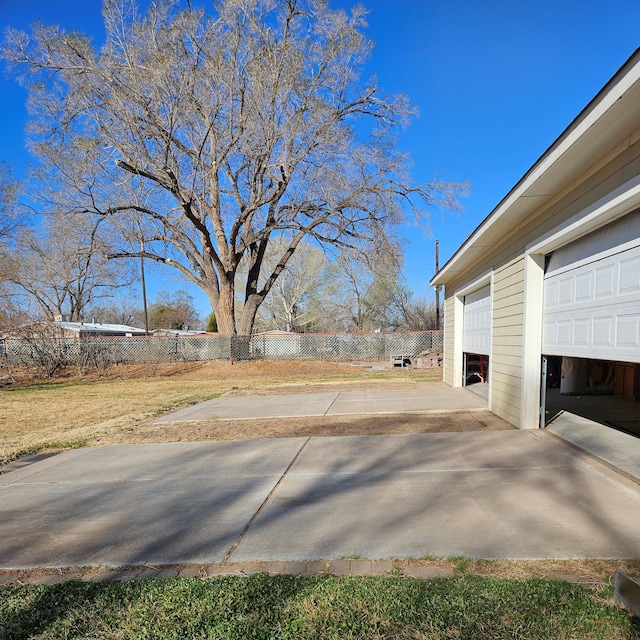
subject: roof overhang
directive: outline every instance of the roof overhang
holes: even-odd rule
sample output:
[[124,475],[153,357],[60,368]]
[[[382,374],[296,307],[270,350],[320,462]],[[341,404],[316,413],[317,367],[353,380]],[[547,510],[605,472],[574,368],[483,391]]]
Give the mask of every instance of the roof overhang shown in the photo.
[[484,256],[511,236],[534,213],[598,168],[600,162],[612,153],[617,154],[634,142],[640,134],[640,48],[629,59],[605,86],[467,239],[431,280],[431,286],[442,285],[464,275]]

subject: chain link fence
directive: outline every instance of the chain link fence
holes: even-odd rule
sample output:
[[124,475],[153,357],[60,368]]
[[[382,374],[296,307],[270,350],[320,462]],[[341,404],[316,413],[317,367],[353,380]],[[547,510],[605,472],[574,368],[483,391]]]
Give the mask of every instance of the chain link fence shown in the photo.
[[426,331],[427,332],[353,333],[323,334],[271,334],[252,336],[249,340],[249,359],[303,359],[352,361],[357,360],[371,361],[389,359],[392,354],[401,354],[407,357],[416,357],[423,353],[442,348],[442,332]]
[[351,361],[357,360],[372,361],[388,359],[395,354],[410,358],[440,350],[443,344],[443,333],[439,331],[414,332],[314,334],[264,334],[247,337],[210,335],[155,337],[102,337],[37,339],[33,338],[7,338],[4,342],[6,356],[10,363],[40,366],[46,375],[51,375],[60,366],[77,366],[81,372],[90,368],[105,369],[110,365],[122,363],[161,363],[228,359],[232,361],[274,359],[301,359]]

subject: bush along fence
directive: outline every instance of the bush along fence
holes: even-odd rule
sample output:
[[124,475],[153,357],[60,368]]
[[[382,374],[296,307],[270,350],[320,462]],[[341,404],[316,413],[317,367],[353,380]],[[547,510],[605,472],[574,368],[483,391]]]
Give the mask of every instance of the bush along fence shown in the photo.
[[77,366],[81,373],[88,369],[105,369],[114,364],[123,363],[156,363],[216,360],[225,359],[232,361],[268,359],[304,359],[350,361],[357,360],[372,361],[388,359],[397,354],[410,358],[441,350],[444,334],[440,331],[418,331],[411,332],[349,333],[327,334],[261,334],[248,337],[208,335],[180,335],[165,337],[143,336],[135,337],[35,338],[8,338],[4,340],[4,350],[7,360],[13,364],[36,365],[49,377],[61,366]]

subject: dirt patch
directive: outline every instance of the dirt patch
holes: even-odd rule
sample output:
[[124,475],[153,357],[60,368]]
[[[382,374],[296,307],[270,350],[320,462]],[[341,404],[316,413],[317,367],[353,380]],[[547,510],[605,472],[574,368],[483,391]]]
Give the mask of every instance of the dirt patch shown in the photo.
[[[470,412],[448,415],[402,414],[328,416],[233,420],[215,420],[156,425],[145,424],[111,437],[109,443],[139,443],[220,440],[241,440],[263,438],[306,437],[377,435],[452,432],[510,430],[516,428],[488,412]],[[104,444],[98,440],[93,444]]]
[[[105,437],[101,436],[89,441],[89,445],[103,444],[222,440],[239,440],[267,438],[343,436],[506,430],[515,429],[512,425],[488,412],[469,412],[448,415],[408,414],[359,415],[250,419],[227,419],[155,425],[151,422],[137,422]],[[168,365],[158,365],[157,375],[196,382],[208,378],[226,388],[222,396],[277,395],[382,390],[418,389],[421,385],[439,383],[441,376],[440,369],[386,369],[382,363],[345,363],[314,361],[265,361],[238,362],[232,365],[226,362],[217,362]]]

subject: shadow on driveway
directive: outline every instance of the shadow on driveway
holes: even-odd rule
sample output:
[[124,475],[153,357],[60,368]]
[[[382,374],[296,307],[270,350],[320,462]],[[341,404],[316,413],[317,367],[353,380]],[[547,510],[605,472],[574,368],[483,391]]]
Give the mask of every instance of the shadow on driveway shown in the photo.
[[540,434],[520,431],[483,432],[313,438],[289,438],[240,441],[107,446],[66,452],[0,476],[0,568],[96,565],[119,566],[149,564],[207,563],[224,561],[328,559],[349,556],[388,558],[461,556],[483,558],[634,558],[640,545],[638,485],[626,486],[615,473],[606,473]]

